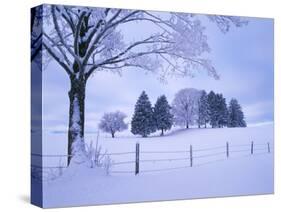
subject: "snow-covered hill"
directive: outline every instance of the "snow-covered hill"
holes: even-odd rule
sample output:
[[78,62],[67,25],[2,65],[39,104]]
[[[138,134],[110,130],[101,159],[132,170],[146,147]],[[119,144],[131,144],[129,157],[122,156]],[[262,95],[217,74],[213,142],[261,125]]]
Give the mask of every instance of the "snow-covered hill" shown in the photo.
[[[140,143],[140,175],[134,176],[135,163],[114,165],[108,177],[102,169],[91,169],[84,166],[72,167],[65,170],[62,176],[55,180],[44,183],[44,207],[56,207],[76,205],[83,205],[163,200],[174,199],[186,199],[225,196],[257,194],[267,194],[273,192],[273,125],[262,126],[243,128],[203,129],[175,130],[162,137],[156,136],[145,138],[135,137],[123,134],[113,139],[106,135],[100,134],[99,144],[109,153],[132,152],[124,155],[114,155],[110,156],[115,163],[135,160],[135,143]],[[189,152],[191,144],[193,148],[193,167],[190,167]],[[226,142],[229,142],[229,158],[226,157]],[[95,134],[87,135],[87,140],[95,139]],[[254,141],[254,152],[251,156],[251,141]],[[57,134],[55,139],[62,139],[63,134]],[[270,145],[270,153],[268,153],[268,141]],[[162,160],[169,159],[183,159],[181,160]]]

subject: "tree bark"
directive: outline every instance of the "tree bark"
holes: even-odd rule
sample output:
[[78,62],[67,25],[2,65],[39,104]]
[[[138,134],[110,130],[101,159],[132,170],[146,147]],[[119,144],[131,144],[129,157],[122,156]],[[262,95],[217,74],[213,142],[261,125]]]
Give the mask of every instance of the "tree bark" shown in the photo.
[[84,139],[84,117],[85,95],[86,81],[82,79],[77,79],[73,76],[70,81],[70,85],[71,85],[69,93],[69,117],[68,140],[68,165],[69,165],[72,158],[77,155],[82,154],[83,154],[85,150]]
[[189,127],[189,125],[187,121],[186,123],[186,129],[190,128]]
[[164,129],[161,129],[161,136],[165,135],[164,134]]
[[115,136],[113,131],[111,131],[112,138],[116,137]]

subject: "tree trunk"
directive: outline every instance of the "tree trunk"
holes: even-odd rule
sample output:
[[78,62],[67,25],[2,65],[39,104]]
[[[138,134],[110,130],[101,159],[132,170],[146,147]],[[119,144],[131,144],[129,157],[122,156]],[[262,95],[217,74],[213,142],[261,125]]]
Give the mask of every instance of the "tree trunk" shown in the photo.
[[187,121],[186,123],[186,129],[190,128],[189,127],[189,125]]
[[164,129],[161,129],[161,136],[165,135],[164,134]]
[[207,128],[206,121],[205,123],[205,128]]
[[112,138],[116,137],[115,136],[113,131],[111,131]]
[[68,140],[68,164],[69,166],[71,160],[75,157],[77,158],[76,162],[81,163],[81,159],[85,157],[85,153],[84,132],[84,113],[85,95],[86,81],[82,79],[77,79],[73,77],[70,81],[71,85],[69,93],[69,100],[70,104],[69,109],[69,117]]

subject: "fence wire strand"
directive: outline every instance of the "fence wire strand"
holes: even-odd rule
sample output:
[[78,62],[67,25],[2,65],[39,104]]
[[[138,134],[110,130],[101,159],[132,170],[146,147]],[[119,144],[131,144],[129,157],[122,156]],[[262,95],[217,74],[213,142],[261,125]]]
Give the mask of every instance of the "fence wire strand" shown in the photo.
[[218,147],[206,148],[198,149],[194,149],[193,152],[198,152],[207,151],[219,149],[223,149],[224,148],[225,150],[226,146],[216,146]]
[[163,154],[172,153],[186,153],[189,151],[178,150],[180,151],[140,151],[141,154],[160,154],[165,153]]
[[158,172],[165,171],[174,170],[188,168],[191,166],[181,166],[179,167],[166,168],[160,169],[151,169],[141,170],[141,173],[154,172]]
[[175,161],[186,160],[190,160],[190,157],[186,157],[184,158],[172,158],[158,159],[153,159],[143,160],[139,160],[139,162],[162,162],[169,161],[167,162],[171,161]]
[[119,162],[114,162],[110,165],[119,165],[126,164],[135,163],[135,161],[121,161]]

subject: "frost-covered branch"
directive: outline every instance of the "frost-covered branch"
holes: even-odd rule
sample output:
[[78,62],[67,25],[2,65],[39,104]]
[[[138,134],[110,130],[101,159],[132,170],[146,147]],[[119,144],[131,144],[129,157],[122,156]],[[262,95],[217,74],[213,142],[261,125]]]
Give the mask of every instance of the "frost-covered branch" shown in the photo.
[[[204,69],[212,76],[217,79],[218,75],[216,70],[209,59],[203,57],[202,54],[210,52],[210,48],[208,44],[205,29],[200,20],[199,16],[192,14],[171,12],[164,15],[158,12],[135,10],[128,10],[105,8],[89,8],[66,6],[51,6],[52,21],[51,25],[53,29],[50,37],[56,42],[56,48],[61,52],[66,52],[67,56],[72,56],[73,61],[67,61],[67,64],[73,64],[73,73],[77,73],[88,78],[94,71],[104,69],[112,70],[127,67],[136,67],[152,71],[161,70],[166,73],[184,76],[193,74],[197,69]],[[145,22],[149,25],[156,26],[147,37],[129,42],[124,40],[121,29],[125,24],[134,22]],[[248,22],[238,17],[228,16],[210,16],[206,16],[219,27],[223,32],[227,32],[232,25],[239,27]],[[72,35],[72,37],[66,37],[67,33]],[[149,61],[149,63],[143,65],[142,63]],[[170,71],[166,69],[169,67]]]
[[248,21],[240,18],[240,17],[235,16],[231,16],[215,15],[208,15],[208,17],[213,23],[214,21],[223,33],[224,33],[228,32],[232,24],[233,25],[237,27],[240,27],[248,24]]
[[[63,50],[61,45],[60,44],[55,42],[52,38],[45,33],[43,33],[46,38],[50,41],[51,45],[51,47],[49,44],[50,49],[52,49],[57,56],[61,61],[62,62],[64,61],[60,58],[64,57],[63,58],[67,63],[70,67],[71,63],[67,56],[65,51]],[[57,48],[58,49],[60,53],[55,53],[55,48]],[[46,45],[46,42],[45,43]],[[62,55],[59,55],[60,54]]]
[[71,47],[66,43],[65,38],[63,35],[58,23],[56,13],[55,15],[56,9],[55,11],[55,6],[52,6],[51,10],[52,12],[52,16],[54,24],[55,29],[61,42],[67,50],[73,57],[77,63],[81,66],[80,58],[76,55]]
[[63,61],[60,56],[58,52],[52,48],[45,42],[43,42],[43,46],[54,59],[62,66],[69,76],[73,75],[72,74],[72,71],[71,70]]
[[68,24],[71,29],[71,32],[74,33],[75,31],[75,27],[73,19],[68,8],[66,7],[61,6],[57,6],[56,9],[61,15],[63,18]]

